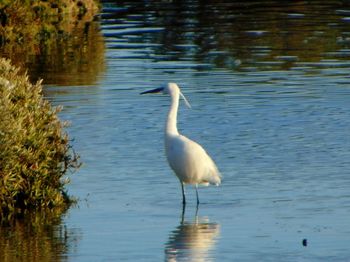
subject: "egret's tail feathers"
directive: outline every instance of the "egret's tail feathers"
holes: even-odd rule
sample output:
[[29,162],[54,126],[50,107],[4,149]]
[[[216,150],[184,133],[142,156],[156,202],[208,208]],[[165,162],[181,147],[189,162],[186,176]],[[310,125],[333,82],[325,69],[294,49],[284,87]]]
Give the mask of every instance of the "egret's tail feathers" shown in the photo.
[[213,180],[211,183],[217,186],[219,186],[221,183],[221,177],[218,173],[216,176],[214,176],[212,180]]
[[220,173],[216,172],[213,175],[213,173],[209,175],[208,176],[201,184],[206,185],[212,184],[218,186],[221,184],[221,178]]

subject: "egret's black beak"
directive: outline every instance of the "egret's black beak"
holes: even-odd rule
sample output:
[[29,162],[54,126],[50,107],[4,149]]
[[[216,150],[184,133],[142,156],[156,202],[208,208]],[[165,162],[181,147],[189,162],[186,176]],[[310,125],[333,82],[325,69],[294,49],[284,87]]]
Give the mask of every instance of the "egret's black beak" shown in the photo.
[[165,89],[163,88],[157,88],[155,89],[154,89],[146,91],[140,93],[141,95],[143,94],[152,93],[156,93],[161,92]]

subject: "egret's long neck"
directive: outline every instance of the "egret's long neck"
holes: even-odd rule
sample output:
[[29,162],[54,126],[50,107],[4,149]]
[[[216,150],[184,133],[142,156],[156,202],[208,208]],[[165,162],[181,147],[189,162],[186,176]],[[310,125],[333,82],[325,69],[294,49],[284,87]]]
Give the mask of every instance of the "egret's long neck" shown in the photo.
[[179,92],[174,92],[171,96],[171,104],[170,109],[168,115],[166,126],[166,135],[177,135],[179,134],[177,128],[177,115],[179,103]]

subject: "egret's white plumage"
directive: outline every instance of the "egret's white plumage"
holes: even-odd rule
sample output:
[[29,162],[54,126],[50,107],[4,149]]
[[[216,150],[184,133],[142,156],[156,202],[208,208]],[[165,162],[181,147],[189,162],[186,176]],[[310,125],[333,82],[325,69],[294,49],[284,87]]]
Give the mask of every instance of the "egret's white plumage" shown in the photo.
[[198,193],[197,188],[198,184],[205,185],[213,184],[218,185],[221,183],[221,176],[214,162],[201,145],[180,134],[177,129],[177,115],[180,96],[184,98],[185,102],[189,106],[188,102],[181,92],[177,84],[173,83],[168,83],[165,87],[143,92],[140,94],[162,92],[171,96],[171,104],[167,119],[165,130],[165,149],[168,163],[179,179],[182,187],[183,201],[184,205],[186,203],[184,191],[184,184],[192,184],[196,186],[197,204],[199,203]]

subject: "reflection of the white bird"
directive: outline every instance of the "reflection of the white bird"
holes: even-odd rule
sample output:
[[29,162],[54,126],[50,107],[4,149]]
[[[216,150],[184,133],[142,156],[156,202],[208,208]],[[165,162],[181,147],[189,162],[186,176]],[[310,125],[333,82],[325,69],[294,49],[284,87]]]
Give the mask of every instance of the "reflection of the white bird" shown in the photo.
[[184,213],[183,215],[180,224],[171,232],[169,236],[169,240],[166,245],[165,250],[166,261],[210,261],[214,258],[210,256],[213,249],[217,239],[220,233],[220,225],[216,223],[211,223],[208,218],[195,216],[195,222],[186,222],[184,219]]

